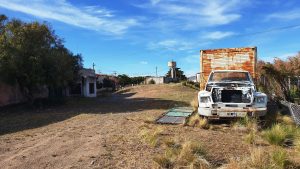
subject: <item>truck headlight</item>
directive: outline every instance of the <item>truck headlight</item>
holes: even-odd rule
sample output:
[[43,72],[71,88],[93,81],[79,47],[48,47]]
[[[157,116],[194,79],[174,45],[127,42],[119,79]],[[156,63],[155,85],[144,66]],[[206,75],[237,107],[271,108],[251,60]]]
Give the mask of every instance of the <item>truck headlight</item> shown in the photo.
[[200,97],[200,103],[209,103],[210,101],[210,97]]
[[261,104],[267,103],[266,102],[266,97],[256,97],[256,103]]

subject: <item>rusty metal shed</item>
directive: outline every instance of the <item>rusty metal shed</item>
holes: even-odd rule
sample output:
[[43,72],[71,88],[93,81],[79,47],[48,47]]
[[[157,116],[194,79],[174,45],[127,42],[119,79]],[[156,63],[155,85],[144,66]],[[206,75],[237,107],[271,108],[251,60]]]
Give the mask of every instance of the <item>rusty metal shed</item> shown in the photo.
[[200,89],[202,89],[203,90],[208,78],[208,77],[212,70],[244,70],[249,72],[254,80],[256,77],[256,72],[257,52],[257,48],[255,47],[245,47],[241,48],[231,48],[215,49],[201,50],[200,53],[200,75],[201,73],[200,82]]

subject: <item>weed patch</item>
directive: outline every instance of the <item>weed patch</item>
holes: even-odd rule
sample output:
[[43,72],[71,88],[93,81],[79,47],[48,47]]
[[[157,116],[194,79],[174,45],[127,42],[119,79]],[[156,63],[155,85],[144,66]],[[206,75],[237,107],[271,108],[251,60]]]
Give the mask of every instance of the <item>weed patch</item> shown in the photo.
[[188,125],[194,127],[198,127],[204,129],[209,129],[210,127],[208,120],[205,118],[200,117],[198,113],[194,113],[193,115],[189,117],[187,124]]
[[284,145],[285,142],[291,140],[295,138],[297,134],[297,128],[294,126],[279,124],[275,124],[277,125],[273,125],[270,129],[265,130],[262,134],[263,138],[271,144],[274,145],[280,145],[280,146]]
[[158,127],[153,130],[149,129],[143,129],[140,133],[141,138],[147,143],[154,147],[158,145],[160,140],[160,137],[158,137],[162,134],[163,130],[162,128]]

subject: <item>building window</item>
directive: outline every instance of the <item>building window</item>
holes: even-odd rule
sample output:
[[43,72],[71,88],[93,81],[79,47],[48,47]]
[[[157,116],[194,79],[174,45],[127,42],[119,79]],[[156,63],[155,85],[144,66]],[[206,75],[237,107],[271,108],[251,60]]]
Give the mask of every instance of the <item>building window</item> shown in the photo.
[[95,92],[94,87],[94,83],[89,83],[89,92],[90,94],[94,94]]

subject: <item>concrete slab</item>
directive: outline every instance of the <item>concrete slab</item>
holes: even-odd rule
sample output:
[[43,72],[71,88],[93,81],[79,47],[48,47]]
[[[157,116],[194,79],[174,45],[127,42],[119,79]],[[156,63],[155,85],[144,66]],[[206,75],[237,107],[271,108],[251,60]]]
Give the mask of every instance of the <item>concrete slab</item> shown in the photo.
[[163,117],[157,120],[157,123],[172,124],[183,124],[185,121],[186,117],[177,117],[167,116],[163,116]]
[[178,108],[173,108],[169,110],[160,118],[156,121],[157,123],[168,124],[183,124],[185,122],[186,118],[190,116],[192,114],[193,110],[191,107],[176,107]]

